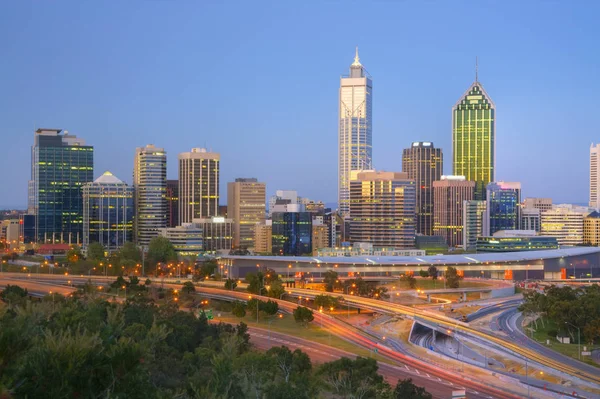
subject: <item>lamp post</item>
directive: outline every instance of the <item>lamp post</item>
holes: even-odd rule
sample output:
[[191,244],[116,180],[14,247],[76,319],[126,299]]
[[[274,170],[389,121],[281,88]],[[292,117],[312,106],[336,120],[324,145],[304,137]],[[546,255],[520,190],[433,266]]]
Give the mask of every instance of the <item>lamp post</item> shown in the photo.
[[[349,318],[349,302],[346,298],[347,306],[347,318]],[[350,285],[345,288],[346,294],[347,296],[348,294],[348,290],[351,286]],[[357,285],[353,283],[352,286],[353,288]]]
[[565,324],[568,324],[576,328],[577,328],[578,332],[578,359],[581,360],[581,350],[580,343],[581,345],[580,338],[580,328],[576,326],[569,322],[565,322]]

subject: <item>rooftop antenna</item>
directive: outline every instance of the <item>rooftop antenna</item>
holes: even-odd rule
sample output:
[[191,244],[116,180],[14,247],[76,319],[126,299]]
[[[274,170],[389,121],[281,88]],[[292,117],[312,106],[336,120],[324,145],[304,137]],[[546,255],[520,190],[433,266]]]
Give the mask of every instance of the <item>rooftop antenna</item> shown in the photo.
[[478,82],[478,58],[476,55],[475,75],[475,82]]

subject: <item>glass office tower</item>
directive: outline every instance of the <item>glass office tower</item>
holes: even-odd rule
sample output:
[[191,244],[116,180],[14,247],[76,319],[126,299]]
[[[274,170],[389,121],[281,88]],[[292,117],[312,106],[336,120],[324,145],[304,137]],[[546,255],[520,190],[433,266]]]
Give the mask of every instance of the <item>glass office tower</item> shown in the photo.
[[495,127],[496,123],[495,105],[476,77],[476,80],[453,107],[452,124],[453,168],[453,175],[465,176],[466,180],[475,182],[475,200],[485,200],[486,186],[495,179]]
[[408,178],[414,180],[416,185],[416,230],[417,234],[426,235],[433,235],[433,221],[434,195],[432,186],[433,182],[441,179],[443,164],[443,157],[441,148],[435,148],[432,142],[413,142],[411,147],[403,150],[402,165],[402,171],[408,173]]
[[55,242],[80,243],[82,238],[83,215],[82,194],[82,185],[93,180],[93,147],[85,145],[85,141],[59,129],[36,129],[34,143],[32,147],[32,176],[29,186],[29,212],[35,215],[35,235],[37,243]]
[[502,230],[516,230],[520,229],[521,211],[521,184],[516,182],[501,182],[488,183],[487,190],[487,212],[489,231],[487,236],[491,236],[496,232]]
[[342,216],[347,217],[349,213],[350,187],[353,171],[368,170],[372,169],[372,81],[360,62],[357,47],[354,61],[350,67],[350,75],[340,78],[339,103],[338,172],[339,179],[338,186],[338,206]]
[[125,242],[132,240],[133,201],[133,189],[119,179],[107,170],[105,173],[93,182],[85,184],[83,188],[83,247],[87,248],[90,243],[97,242],[103,245],[105,249],[110,252],[117,250],[123,246]]
[[312,214],[308,212],[274,212],[272,215],[272,253],[275,255],[291,255],[295,256],[312,255]]

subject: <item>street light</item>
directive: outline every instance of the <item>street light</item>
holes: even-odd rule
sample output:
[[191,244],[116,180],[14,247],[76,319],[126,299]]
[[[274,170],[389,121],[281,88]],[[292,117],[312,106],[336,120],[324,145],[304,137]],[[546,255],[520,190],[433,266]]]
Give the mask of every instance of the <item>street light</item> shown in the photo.
[[[349,318],[349,302],[346,298],[347,306],[348,306],[347,309],[347,318]],[[346,294],[347,296],[348,294],[348,290],[351,286],[350,285],[345,288]],[[357,285],[354,283],[353,282],[352,287],[354,287]]]
[[565,324],[568,324],[576,328],[577,328],[578,332],[578,357],[580,361],[581,359],[581,350],[580,343],[581,345],[580,338],[580,328],[576,326],[569,322],[565,322]]

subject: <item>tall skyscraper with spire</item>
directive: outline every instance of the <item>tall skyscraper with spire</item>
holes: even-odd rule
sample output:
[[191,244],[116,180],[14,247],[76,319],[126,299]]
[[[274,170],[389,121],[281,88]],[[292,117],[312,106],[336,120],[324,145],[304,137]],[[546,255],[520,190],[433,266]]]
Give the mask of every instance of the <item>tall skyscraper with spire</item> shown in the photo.
[[342,76],[340,80],[339,101],[338,167],[338,204],[341,215],[346,217],[349,213],[350,191],[350,182],[360,170],[372,170],[372,80],[360,62],[357,46],[354,61],[350,67],[349,76]]
[[495,180],[495,150],[496,116],[494,103],[482,86],[478,79],[478,68],[476,63],[475,80],[464,94],[453,107],[452,123],[453,175],[464,176],[467,180],[476,182],[474,196],[476,200],[485,200],[487,184]]

